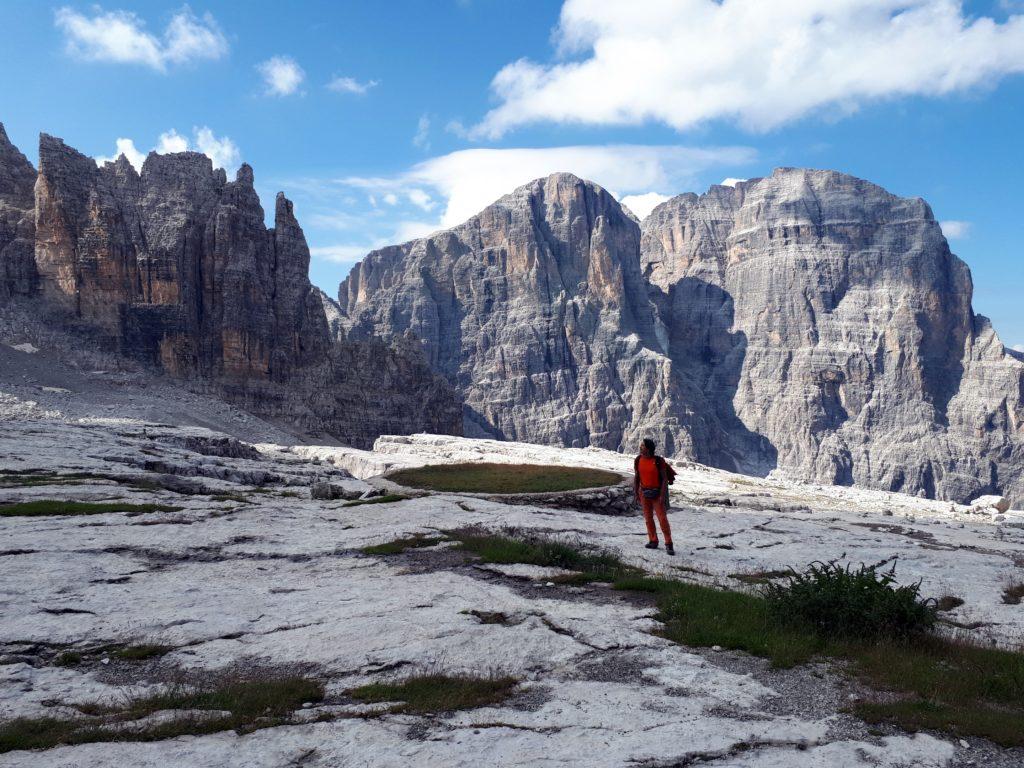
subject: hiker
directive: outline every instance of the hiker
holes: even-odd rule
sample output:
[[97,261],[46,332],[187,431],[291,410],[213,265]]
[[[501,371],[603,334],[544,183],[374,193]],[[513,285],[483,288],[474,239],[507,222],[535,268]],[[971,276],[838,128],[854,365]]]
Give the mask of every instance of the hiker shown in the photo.
[[668,486],[675,474],[664,458],[655,454],[656,444],[651,438],[644,438],[640,447],[640,455],[635,458],[634,491],[638,504],[642,507],[649,541],[645,546],[649,549],[658,549],[659,543],[654,518],[656,514],[664,538],[667,555],[675,555],[670,526],[667,518],[668,500]]

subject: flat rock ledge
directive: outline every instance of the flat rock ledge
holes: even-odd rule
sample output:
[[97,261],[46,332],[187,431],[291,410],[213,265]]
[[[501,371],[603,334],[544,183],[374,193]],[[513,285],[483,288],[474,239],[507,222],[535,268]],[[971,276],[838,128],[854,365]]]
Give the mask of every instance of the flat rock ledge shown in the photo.
[[[504,504],[572,509],[593,514],[617,516],[636,514],[632,480],[624,479],[619,483],[613,485],[572,490],[528,493],[501,494],[459,492],[435,492],[449,495],[486,500]],[[366,481],[388,492],[415,496],[424,494],[424,490],[395,483],[386,474]]]

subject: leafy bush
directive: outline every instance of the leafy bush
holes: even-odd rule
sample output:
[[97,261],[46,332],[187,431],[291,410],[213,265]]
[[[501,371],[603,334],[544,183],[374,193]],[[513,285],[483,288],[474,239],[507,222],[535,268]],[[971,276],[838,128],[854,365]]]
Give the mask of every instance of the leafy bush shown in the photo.
[[879,573],[878,566],[861,566],[855,571],[848,565],[844,567],[834,562],[814,562],[802,572],[792,571],[786,584],[766,584],[761,591],[772,614],[785,623],[807,625],[824,637],[838,639],[906,638],[919,635],[931,629],[936,621],[936,607],[933,601],[921,599],[920,583],[898,586],[895,579],[895,565],[887,572]]

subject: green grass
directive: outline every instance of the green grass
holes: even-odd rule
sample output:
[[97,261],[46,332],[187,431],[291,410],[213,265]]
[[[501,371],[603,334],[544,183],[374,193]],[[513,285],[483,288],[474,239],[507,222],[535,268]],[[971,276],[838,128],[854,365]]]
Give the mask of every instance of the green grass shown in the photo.
[[83,657],[81,653],[73,651],[64,651],[57,656],[54,660],[54,664],[57,666],[75,666],[83,661]]
[[[229,673],[178,683],[163,693],[128,698],[119,705],[96,704],[80,706],[82,712],[93,716],[89,719],[55,718],[20,718],[0,723],[0,753],[14,750],[46,749],[61,745],[121,741],[155,741],[185,735],[200,735],[226,730],[244,732],[283,724],[288,721],[290,714],[307,702],[321,701],[325,692],[320,682],[298,674],[274,672],[256,669],[245,674]],[[160,710],[190,710],[225,711],[229,714],[208,718],[184,717],[141,730],[110,730],[103,727],[144,717]]]
[[520,464],[465,463],[463,464],[435,465],[397,471],[388,476],[392,481],[405,486],[445,492],[456,492],[506,494],[565,491],[613,485],[623,481],[618,473],[586,468]]
[[389,708],[391,712],[422,714],[445,712],[475,708],[499,703],[513,693],[518,681],[511,677],[452,675],[440,673],[428,673],[413,676],[394,682],[369,684],[350,690],[349,695],[358,700],[368,703],[400,702]]
[[618,590],[652,593],[657,596],[658,618],[664,625],[662,634],[673,641],[692,647],[720,646],[732,650],[740,650],[769,659],[774,667],[785,668],[806,662],[824,648],[824,642],[815,632],[788,627],[775,620],[765,600],[758,595],[732,591],[656,577],[633,577],[618,579],[612,586]]
[[400,554],[409,549],[429,547],[446,540],[444,537],[429,537],[423,534],[416,534],[411,537],[403,538],[380,544],[365,547],[360,550],[364,555],[387,556]]
[[409,496],[401,494],[387,494],[379,496],[373,497],[346,502],[342,506],[347,507],[351,507],[369,504],[377,504],[392,503],[409,499]]
[[891,702],[870,702],[857,705],[854,709],[855,714],[868,723],[876,724],[884,722],[894,724],[907,731],[932,730],[951,734],[959,737],[970,736],[985,738],[1005,747],[1018,747],[1024,745],[1021,715],[1019,711],[1008,711],[977,704],[961,705],[915,698]]
[[124,660],[133,661],[140,661],[158,657],[164,655],[173,650],[173,646],[146,643],[121,647],[111,651],[110,655]]
[[741,582],[745,584],[756,585],[771,583],[774,579],[784,578],[790,576],[792,572],[788,570],[768,570],[766,571],[757,571],[729,574],[729,577]]
[[578,541],[563,540],[510,529],[494,532],[473,528],[468,528],[450,532],[448,536],[458,541],[461,549],[476,555],[485,563],[502,564],[522,563],[546,567],[555,567],[580,572],[570,578],[570,583],[582,583],[588,581],[610,581],[640,574],[638,569],[625,565],[614,553],[595,547],[586,545]]
[[[870,723],[887,722],[910,731],[929,729],[957,735],[985,737],[1003,746],[1024,746],[1024,656],[1022,652],[978,646],[965,639],[941,637],[926,630],[903,633],[902,639],[866,633],[853,623],[849,595],[838,598],[841,622],[802,621],[799,611],[785,615],[759,592],[738,592],[646,575],[620,562],[614,555],[579,544],[506,529],[499,533],[471,529],[452,533],[466,549],[493,563],[524,563],[575,569],[612,583],[617,590],[651,594],[656,602],[663,636],[689,647],[719,646],[766,658],[776,667],[790,667],[818,657],[843,661],[850,674],[875,690],[888,692],[884,699],[856,704],[854,712]],[[854,604],[864,611],[879,610],[882,617],[865,617],[866,624],[889,627],[893,615],[902,617],[911,596],[922,604],[917,592],[889,583],[895,596],[878,599],[879,586],[868,586],[865,571],[851,571],[837,580],[828,575],[822,582],[824,589],[852,589]],[[811,590],[812,617],[822,616],[822,594]],[[956,597],[938,602],[955,608]]]
[[129,512],[138,513],[166,512],[177,511],[182,507],[167,505],[145,503],[141,504],[124,502],[84,502],[53,500],[38,500],[0,505],[0,517],[31,516],[88,515]]

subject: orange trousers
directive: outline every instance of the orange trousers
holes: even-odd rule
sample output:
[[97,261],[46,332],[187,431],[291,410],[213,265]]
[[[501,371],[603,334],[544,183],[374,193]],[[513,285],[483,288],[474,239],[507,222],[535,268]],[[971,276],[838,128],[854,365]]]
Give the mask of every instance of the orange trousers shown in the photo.
[[664,498],[646,499],[641,493],[640,500],[642,505],[649,541],[654,542],[659,540],[655,526],[655,514],[667,546],[672,544],[672,535],[666,511]]

